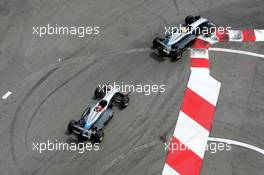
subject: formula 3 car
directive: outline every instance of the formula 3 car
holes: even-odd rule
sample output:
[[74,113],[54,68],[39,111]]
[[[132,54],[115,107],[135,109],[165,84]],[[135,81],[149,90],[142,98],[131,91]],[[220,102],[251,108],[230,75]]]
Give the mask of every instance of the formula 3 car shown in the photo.
[[215,25],[204,18],[200,16],[192,16],[190,15],[185,18],[185,24],[181,25],[177,27],[172,31],[166,34],[164,38],[158,37],[156,37],[153,41],[153,48],[158,50],[159,55],[164,57],[166,56],[171,57],[175,60],[177,60],[181,58],[183,53],[187,48],[191,46],[193,42],[199,35],[204,34],[207,36],[211,34],[208,32],[212,32],[214,31],[210,29],[216,26]]
[[91,139],[94,141],[99,143],[102,142],[104,135],[104,131],[103,131],[108,122],[113,118],[113,106],[118,106],[123,109],[124,108],[128,106],[129,102],[129,94],[120,92],[119,90],[112,86],[107,85],[102,87],[97,87],[94,93],[95,98],[99,101],[94,105],[90,106],[86,109],[81,117],[78,121],[74,120],[71,120],[68,125],[68,131],[78,136],[78,138],[87,139]]

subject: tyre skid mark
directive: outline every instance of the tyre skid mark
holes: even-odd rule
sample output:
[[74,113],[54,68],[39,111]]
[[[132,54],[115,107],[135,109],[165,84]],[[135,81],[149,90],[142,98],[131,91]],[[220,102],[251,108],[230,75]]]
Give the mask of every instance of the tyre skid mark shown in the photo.
[[[21,168],[17,159],[15,152],[14,138],[15,126],[16,122],[18,119],[18,115],[26,102],[27,102],[28,99],[34,92],[44,81],[48,79],[48,77],[52,75],[58,68],[57,66],[49,71],[39,80],[38,81],[27,93],[21,101],[16,111],[15,112],[14,116],[11,123],[10,130],[10,135],[9,139],[10,145],[10,150],[12,159],[19,169],[21,169]],[[22,174],[24,174],[23,171],[22,172],[21,170]]]
[[[26,127],[26,132],[24,140],[26,147],[28,154],[29,152],[27,145],[28,132],[33,120],[41,107],[51,96],[63,87],[72,80],[87,70],[88,70],[89,67],[93,66],[102,60],[108,59],[109,58],[104,58],[98,59],[98,57],[107,56],[112,56],[125,54],[129,54],[137,52],[143,52],[150,51],[150,49],[148,48],[137,48],[133,49],[130,49],[122,51],[106,53],[99,54],[90,56],[89,58],[93,57],[94,59],[91,63],[84,67],[79,71],[74,74],[69,78],[62,83],[47,95],[41,102],[34,111]],[[42,83],[46,80],[60,67],[56,67],[49,72],[39,80],[29,92],[27,93],[26,98],[24,98],[20,104],[20,105],[16,111],[15,118],[16,118],[13,123],[12,121],[12,126],[13,130],[19,113],[28,99]],[[68,162],[70,161],[57,160],[53,160],[53,158],[58,154],[53,154],[55,155],[50,158],[52,159],[42,159],[38,157],[32,156],[30,157],[34,159],[34,160],[45,161],[51,161],[54,163],[61,163]],[[15,161],[18,162],[14,150],[14,146],[12,146],[11,149],[13,153],[12,154],[14,158]],[[10,132],[14,134],[14,131]],[[63,63],[66,64],[66,63],[67,62]]]

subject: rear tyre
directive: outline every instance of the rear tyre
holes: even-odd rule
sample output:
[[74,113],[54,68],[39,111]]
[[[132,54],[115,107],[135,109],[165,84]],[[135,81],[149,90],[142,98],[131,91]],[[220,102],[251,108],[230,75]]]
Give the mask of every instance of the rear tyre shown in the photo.
[[158,48],[159,44],[159,42],[158,41],[162,39],[158,37],[157,37],[155,38],[154,38],[153,42],[153,46],[154,48]]
[[182,51],[176,51],[172,52],[172,59],[176,61],[182,58]]
[[130,101],[129,97],[125,96],[126,97],[123,97],[120,103],[120,105],[121,109],[122,109],[126,108],[129,104],[129,99]]
[[162,49],[158,49],[159,55],[162,57],[164,57],[168,56],[166,52],[165,53]]
[[79,142],[83,142],[87,141],[87,138],[81,135],[78,135],[77,137]]
[[99,130],[95,133],[94,137],[94,141],[98,143],[101,143],[102,142],[104,137],[104,133],[103,130]]
[[74,125],[78,123],[77,122],[76,120],[71,120],[68,124],[68,130],[71,134],[73,131]]
[[113,113],[109,118],[107,122],[107,123],[114,117]]

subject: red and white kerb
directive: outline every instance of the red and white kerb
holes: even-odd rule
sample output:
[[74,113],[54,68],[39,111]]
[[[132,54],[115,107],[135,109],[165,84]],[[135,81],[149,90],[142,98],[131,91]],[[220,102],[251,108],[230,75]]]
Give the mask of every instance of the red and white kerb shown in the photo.
[[216,33],[216,37],[218,38],[219,42],[229,41],[242,42],[251,42],[264,41],[264,30],[227,30],[226,32],[220,33]]
[[170,147],[162,174],[165,175],[198,175],[200,171],[204,155],[208,137],[210,132],[220,88],[220,83],[209,75],[209,59],[208,48],[210,47],[211,43],[200,38],[198,38],[190,50],[191,62],[191,73],[183,101],[174,133],[171,142]]
[[232,41],[249,42],[264,41],[264,30],[228,30],[221,34],[216,32],[214,35],[208,38],[204,37],[198,37],[190,50],[191,64],[191,73],[188,84],[186,89],[178,119],[171,141],[169,149],[162,174],[163,175],[199,175],[201,170],[202,162],[205,152],[208,137],[211,129],[221,84],[217,80],[210,76],[210,69],[208,49],[211,45],[219,42]]

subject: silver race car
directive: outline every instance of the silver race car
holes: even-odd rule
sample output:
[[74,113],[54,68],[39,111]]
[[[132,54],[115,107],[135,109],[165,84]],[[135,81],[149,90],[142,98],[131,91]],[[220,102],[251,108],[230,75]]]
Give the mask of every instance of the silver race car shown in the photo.
[[113,118],[113,109],[112,111],[113,106],[118,106],[122,109],[128,106],[129,102],[129,95],[130,94],[121,92],[113,86],[108,85],[101,87],[97,87],[94,94],[95,98],[99,101],[94,105],[90,106],[86,109],[81,117],[78,121],[74,120],[71,120],[68,125],[68,131],[78,136],[78,138],[84,139],[91,139],[96,142],[102,142],[104,135],[104,131],[103,131],[108,122]]
[[205,36],[209,36],[211,32],[215,32],[212,30],[215,26],[215,25],[204,18],[200,16],[192,16],[190,15],[185,18],[185,24],[178,26],[180,27],[175,27],[174,30],[167,33],[166,34],[164,38],[158,37],[156,37],[153,41],[153,49],[157,49],[160,56],[167,56],[171,57],[176,60],[180,59],[182,55],[182,54],[187,48],[191,46],[193,42],[199,35],[204,34]]

